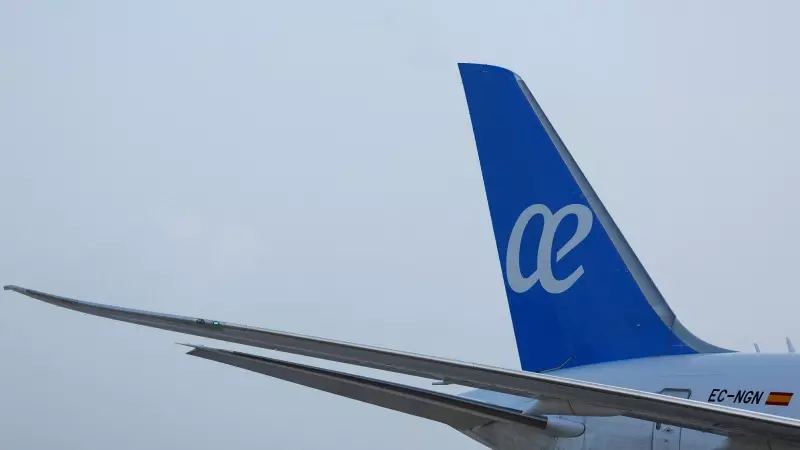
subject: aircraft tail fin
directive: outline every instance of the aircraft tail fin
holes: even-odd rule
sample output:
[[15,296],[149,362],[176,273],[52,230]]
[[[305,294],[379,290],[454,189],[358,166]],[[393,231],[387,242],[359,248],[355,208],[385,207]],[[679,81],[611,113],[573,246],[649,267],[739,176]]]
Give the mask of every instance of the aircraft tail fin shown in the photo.
[[522,368],[528,371],[542,371],[610,361],[654,356],[729,351],[703,342],[680,324],[521,78],[512,72],[499,67],[475,64],[459,64],[471,119]]

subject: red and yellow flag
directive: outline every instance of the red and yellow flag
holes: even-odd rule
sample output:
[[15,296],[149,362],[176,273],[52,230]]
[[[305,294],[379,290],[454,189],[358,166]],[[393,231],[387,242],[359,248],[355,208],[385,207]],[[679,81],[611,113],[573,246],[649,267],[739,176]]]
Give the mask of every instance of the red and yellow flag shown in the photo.
[[770,393],[766,401],[766,405],[784,406],[788,406],[792,398],[793,393],[781,392],[770,392]]

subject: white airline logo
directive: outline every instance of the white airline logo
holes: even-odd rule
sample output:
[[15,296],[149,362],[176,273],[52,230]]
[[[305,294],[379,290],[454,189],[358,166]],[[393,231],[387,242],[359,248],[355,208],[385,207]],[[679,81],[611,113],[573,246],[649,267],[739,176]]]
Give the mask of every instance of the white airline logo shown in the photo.
[[[565,279],[556,279],[553,273],[551,262],[555,233],[562,220],[569,215],[575,215],[578,220],[578,224],[575,233],[564,246],[557,251],[555,261],[558,262],[586,238],[590,232],[593,222],[593,214],[587,206],[580,204],[573,204],[565,206],[553,214],[548,207],[542,204],[535,204],[526,208],[520,215],[515,223],[509,238],[506,257],[506,274],[509,285],[514,292],[523,293],[531,289],[537,282],[541,282],[542,288],[550,294],[557,294],[565,292],[585,273],[582,264]],[[523,234],[530,220],[537,214],[541,215],[545,221],[539,243],[537,257],[537,268],[532,274],[526,277],[521,273],[520,264],[520,251]]]

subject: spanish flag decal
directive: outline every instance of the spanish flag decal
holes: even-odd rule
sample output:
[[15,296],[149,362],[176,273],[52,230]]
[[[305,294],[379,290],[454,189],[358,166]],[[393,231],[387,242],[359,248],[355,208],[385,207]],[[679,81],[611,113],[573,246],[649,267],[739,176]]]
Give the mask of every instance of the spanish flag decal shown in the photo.
[[788,406],[792,398],[793,393],[781,392],[771,392],[768,397],[765,404],[767,405],[782,406]]

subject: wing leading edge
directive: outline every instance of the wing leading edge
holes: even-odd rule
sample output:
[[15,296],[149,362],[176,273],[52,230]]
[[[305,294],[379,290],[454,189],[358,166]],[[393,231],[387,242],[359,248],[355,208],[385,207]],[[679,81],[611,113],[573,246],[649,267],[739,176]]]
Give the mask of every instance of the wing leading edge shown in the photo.
[[15,286],[5,286],[5,288],[44,302],[93,315],[192,335],[383,370],[426,378],[444,380],[457,384],[528,397],[551,397],[626,411],[625,416],[725,435],[745,435],[795,441],[800,441],[800,420],[781,417],[651,393],[543,374],[518,371],[403,352],[205,319],[143,311],[82,301]]

